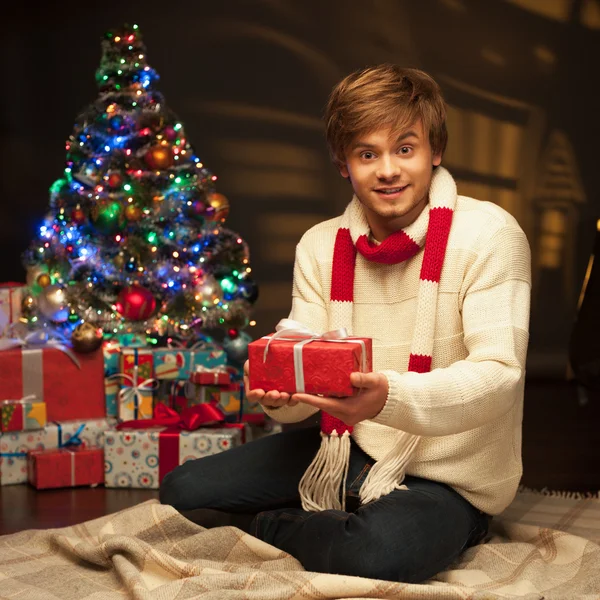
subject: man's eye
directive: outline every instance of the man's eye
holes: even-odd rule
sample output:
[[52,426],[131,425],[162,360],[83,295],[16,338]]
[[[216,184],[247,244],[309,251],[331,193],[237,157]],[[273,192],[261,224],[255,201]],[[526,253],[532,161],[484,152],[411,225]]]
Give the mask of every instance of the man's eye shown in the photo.
[[362,154],[362,158],[369,159],[373,158],[374,154],[371,152],[365,152]]
[[404,147],[400,148],[400,153],[403,154],[408,154],[411,150],[411,148],[409,147]]

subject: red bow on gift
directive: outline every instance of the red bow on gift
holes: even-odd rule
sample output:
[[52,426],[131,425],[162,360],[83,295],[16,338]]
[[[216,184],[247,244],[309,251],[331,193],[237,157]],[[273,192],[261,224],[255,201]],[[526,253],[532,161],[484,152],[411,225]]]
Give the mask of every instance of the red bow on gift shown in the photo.
[[192,431],[202,427],[217,427],[241,429],[242,443],[245,443],[245,425],[240,423],[224,423],[225,416],[216,405],[209,403],[203,403],[184,409],[181,414],[159,403],[154,410],[153,419],[140,419],[125,421],[116,426],[116,430],[127,429],[146,429],[154,427],[166,427],[159,434],[159,483],[163,480],[164,476],[180,464],[179,447],[180,433],[185,430]]
[[198,404],[184,409],[181,414],[161,403],[155,406],[152,419],[138,419],[125,421],[117,425],[116,429],[132,428],[137,429],[145,429],[153,427],[174,427],[180,430],[192,431],[204,426],[208,426],[217,424],[227,426],[224,422],[225,416],[221,410],[215,404],[207,403]]

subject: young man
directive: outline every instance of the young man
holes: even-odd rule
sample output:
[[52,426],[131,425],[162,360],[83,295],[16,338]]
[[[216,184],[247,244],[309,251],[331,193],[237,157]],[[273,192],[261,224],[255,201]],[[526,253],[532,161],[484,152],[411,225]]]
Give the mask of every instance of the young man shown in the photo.
[[[441,164],[447,139],[444,101],[435,80],[418,70],[382,65],[352,73],[333,89],[326,111],[327,140],[334,162],[355,192],[343,215],[320,224],[307,231],[297,246],[291,318],[318,333],[344,327],[354,336],[373,338],[373,373],[352,373],[351,382],[360,392],[342,399],[250,389],[247,396],[262,403],[266,413],[282,423],[299,422],[322,410],[322,434],[314,426],[285,432],[212,457],[184,463],[164,479],[160,499],[185,512],[203,525],[235,524],[296,557],[308,570],[418,583],[448,567],[464,550],[485,538],[491,516],[499,513],[513,500],[521,475],[521,426],[530,301],[530,253],[526,237],[513,216],[494,204],[457,195],[455,182]],[[346,444],[347,456],[326,459],[323,450],[334,428],[340,453]]]

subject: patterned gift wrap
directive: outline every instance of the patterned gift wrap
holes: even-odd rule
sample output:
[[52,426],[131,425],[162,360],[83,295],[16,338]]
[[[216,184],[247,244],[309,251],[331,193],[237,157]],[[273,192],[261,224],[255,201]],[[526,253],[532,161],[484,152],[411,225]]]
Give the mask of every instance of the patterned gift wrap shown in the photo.
[[102,447],[104,443],[104,432],[113,429],[118,422],[113,417],[93,420],[78,420],[55,422],[50,422],[42,429],[33,431],[9,432],[0,434],[0,485],[23,483],[28,481],[27,462],[27,453],[31,450],[54,449],[60,447],[73,445],[77,441],[89,447],[94,446]]
[[103,448],[80,446],[79,447],[54,449],[36,450],[29,452],[27,457],[28,473],[28,482],[37,489],[63,488],[88,485],[93,486],[104,483],[104,455]]
[[43,402],[38,402],[33,395],[19,400],[5,400],[0,402],[1,419],[0,424],[0,430],[5,432],[10,431],[23,431],[41,429],[46,425],[46,404]]
[[47,448],[55,448],[57,444],[57,436],[56,431],[50,431],[45,428],[41,430],[0,433],[0,485],[7,485],[24,483],[28,482],[27,453],[31,450],[39,450]]
[[156,379],[177,380],[187,379],[196,368],[213,369],[220,368],[224,369],[226,365],[226,353],[220,348],[216,347],[194,349],[168,348],[161,348],[154,350],[154,367]]
[[158,489],[161,479],[176,466],[190,460],[216,454],[241,445],[245,441],[244,428],[203,428],[192,431],[172,431],[163,427],[144,429],[126,429],[105,432],[105,487],[144,488]]
[[304,338],[275,338],[273,334],[248,343],[249,377],[249,389],[275,390],[292,394],[299,391],[311,394],[322,394],[326,396],[345,397],[354,395],[357,391],[350,382],[350,373],[355,372],[372,372],[372,338],[349,337],[327,341],[322,339]]
[[121,380],[121,386],[117,395],[118,413],[119,420],[144,419],[152,419],[154,392],[158,384],[157,380],[153,377],[154,365],[153,350],[146,348],[123,348],[120,354],[120,373],[110,377]]

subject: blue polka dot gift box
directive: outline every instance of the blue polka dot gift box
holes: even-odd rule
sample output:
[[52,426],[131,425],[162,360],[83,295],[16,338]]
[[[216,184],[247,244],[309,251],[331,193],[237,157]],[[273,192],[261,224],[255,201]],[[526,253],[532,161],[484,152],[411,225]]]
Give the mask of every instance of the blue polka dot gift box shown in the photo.
[[178,430],[174,427],[149,427],[142,429],[126,428],[106,431],[104,437],[105,487],[145,488],[158,489],[163,477],[177,466],[189,460],[197,459],[222,452],[241,445],[245,442],[245,425],[231,425],[224,427],[210,427],[197,429],[192,431]]
[[53,421],[48,423],[43,429],[28,431],[16,431],[0,433],[0,485],[20,484],[28,482],[28,474],[27,459],[29,451],[36,450],[54,449],[79,445],[103,447],[105,431],[112,429],[116,426],[117,420],[113,418],[104,418],[102,419]]

